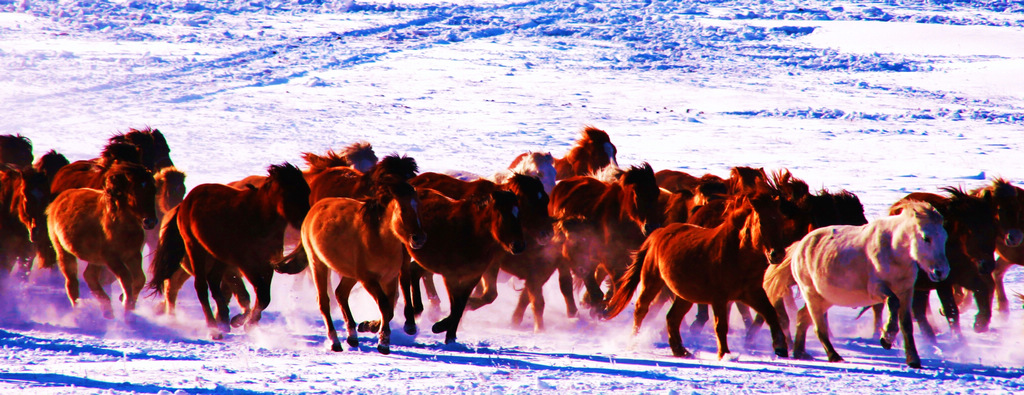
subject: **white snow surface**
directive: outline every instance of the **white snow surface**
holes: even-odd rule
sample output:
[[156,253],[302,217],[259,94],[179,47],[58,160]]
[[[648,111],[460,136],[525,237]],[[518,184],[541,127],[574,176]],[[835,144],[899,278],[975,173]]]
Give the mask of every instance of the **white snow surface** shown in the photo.
[[[979,187],[996,176],[1024,184],[1024,3],[1017,1],[576,1],[297,1],[0,0],[0,134],[20,133],[33,139],[36,156],[55,148],[72,160],[95,158],[108,136],[131,127],[155,126],[167,136],[176,166],[188,173],[188,185],[236,180],[285,161],[301,164],[300,152],[321,152],[360,140],[370,141],[379,155],[395,152],[415,157],[422,170],[493,174],[521,152],[533,150],[563,156],[586,124],[609,131],[622,166],[649,162],[656,168],[725,175],[732,166],[787,168],[814,187],[858,193],[870,220],[910,191],[937,192],[941,186]],[[156,298],[142,297],[136,323],[101,319],[92,298],[72,312],[57,273],[34,273],[31,283],[8,282],[0,295],[0,393],[369,393],[392,392],[551,393],[951,393],[1024,391],[1021,306],[1014,302],[1009,315],[996,315],[990,333],[972,333],[974,306],[963,309],[964,342],[952,337],[932,298],[932,322],[941,333],[935,345],[917,336],[924,370],[906,368],[901,344],[886,352],[871,337],[871,322],[852,309],[831,309],[832,340],[846,363],[828,363],[813,332],[807,343],[813,362],[775,358],[766,329],[747,347],[738,317],[732,319],[731,356],[719,362],[711,328],[683,340],[696,359],[672,358],[661,314],[651,313],[638,336],[631,335],[631,308],[612,321],[594,319],[585,311],[569,320],[554,280],[545,286],[547,331],[534,334],[531,314],[521,328],[508,323],[521,281],[505,278],[496,303],[465,314],[456,344],[447,345],[428,326],[447,313],[447,302],[420,317],[418,335],[406,336],[396,318],[391,356],[377,353],[375,336],[362,335],[359,349],[331,353],[311,285],[306,277],[278,275],[271,304],[259,327],[247,333],[238,328],[223,341],[210,341],[190,281],[182,291],[177,320],[153,314]],[[358,320],[378,318],[372,299],[358,288],[352,302]],[[1014,267],[1006,277],[1010,293],[1022,291],[1022,271]]]

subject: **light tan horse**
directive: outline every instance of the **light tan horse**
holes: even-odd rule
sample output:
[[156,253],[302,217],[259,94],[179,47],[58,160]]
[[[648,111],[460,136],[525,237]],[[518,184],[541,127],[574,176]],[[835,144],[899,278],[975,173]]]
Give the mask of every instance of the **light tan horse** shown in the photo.
[[947,235],[943,227],[943,216],[928,203],[904,201],[901,214],[877,219],[863,226],[838,225],[816,229],[787,249],[787,257],[778,268],[765,276],[783,276],[788,273],[794,276],[807,304],[798,312],[796,339],[794,341],[794,357],[806,358],[805,339],[809,323],[813,320],[819,339],[826,350],[830,362],[843,361],[830,342],[826,311],[832,306],[862,307],[887,302],[890,313],[881,345],[889,350],[898,329],[903,331],[906,360],[909,367],[920,368],[921,362],[916,349],[910,312],[918,271],[922,270],[933,281],[940,281],[949,274],[950,268],[945,251]]
[[156,225],[155,202],[155,183],[151,172],[141,165],[126,163],[112,165],[106,173],[103,190],[84,188],[69,189],[58,195],[46,210],[49,236],[54,247],[61,270],[66,280],[66,291],[73,306],[77,305],[79,298],[77,258],[89,262],[84,273],[85,280],[93,294],[100,301],[104,317],[113,318],[110,299],[103,288],[100,277],[105,267],[115,275],[123,290],[126,319],[131,320],[130,312],[134,310],[138,295],[145,283],[145,277],[142,267],[142,249],[145,239],[144,229],[153,229]]
[[422,228],[418,212],[419,200],[415,188],[403,181],[381,188],[379,196],[363,201],[347,198],[323,198],[313,205],[301,227],[302,248],[305,252],[317,293],[319,307],[325,323],[332,351],[343,351],[330,314],[330,298],[328,294],[331,271],[338,273],[342,279],[335,293],[345,319],[348,336],[347,341],[351,347],[358,347],[357,326],[348,302],[350,291],[358,280],[377,302],[382,320],[359,323],[359,330],[377,330],[379,337],[378,350],[385,355],[390,352],[390,324],[398,294],[399,277],[409,261],[405,248],[417,249],[423,246],[427,237]]

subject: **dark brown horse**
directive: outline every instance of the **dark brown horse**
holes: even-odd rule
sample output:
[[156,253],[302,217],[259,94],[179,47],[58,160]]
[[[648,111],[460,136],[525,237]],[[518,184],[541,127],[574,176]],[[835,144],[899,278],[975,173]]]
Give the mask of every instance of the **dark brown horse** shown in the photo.
[[540,331],[543,327],[543,316],[544,302],[541,288],[557,268],[552,249],[547,247],[552,234],[552,220],[548,214],[549,197],[545,192],[543,183],[537,178],[516,173],[501,184],[495,184],[486,180],[463,181],[444,174],[434,173],[423,173],[413,178],[410,183],[420,188],[428,188],[436,190],[453,199],[482,198],[497,190],[505,190],[515,194],[521,210],[520,217],[524,234],[530,246],[523,253],[514,255],[506,254],[496,255],[496,261],[489,266],[482,279],[483,292],[481,296],[471,298],[467,304],[472,311],[493,302],[497,296],[497,279],[500,269],[526,281],[525,287],[520,297],[520,303],[513,315],[513,323],[517,325],[521,322],[526,307],[532,304],[536,319],[535,326]]
[[661,226],[662,216],[658,202],[660,190],[657,186],[651,166],[645,162],[642,166],[634,166],[620,175],[616,182],[608,184],[591,177],[572,177],[557,184],[551,195],[549,209],[551,216],[559,220],[572,219],[578,223],[570,228],[570,232],[560,236],[564,239],[562,257],[577,279],[581,279],[586,288],[584,303],[603,310],[605,296],[600,286],[606,273],[614,279],[621,275],[630,261],[629,253],[640,246],[647,234]]
[[[419,193],[420,203],[419,212],[423,228],[431,239],[420,248],[408,250],[415,262],[430,272],[440,274],[444,279],[450,302],[450,315],[431,326],[434,333],[446,332],[445,343],[455,342],[457,330],[471,293],[486,270],[500,254],[519,254],[527,248],[520,219],[520,210],[515,194],[505,191],[495,191],[483,198],[453,200],[431,189],[420,189]],[[415,333],[415,322],[408,321],[412,295],[419,292],[416,282],[403,283],[407,312],[406,333]]]
[[0,164],[9,164],[18,169],[23,169],[31,166],[33,161],[32,144],[31,140],[19,134],[17,135],[0,135]]
[[[390,352],[390,322],[394,314],[401,274],[408,269],[409,262],[406,248],[414,250],[422,247],[427,240],[427,234],[423,231],[418,213],[419,201],[416,190],[406,182],[394,182],[378,190],[379,195],[366,201],[347,198],[323,198],[312,206],[302,227],[302,246],[315,283],[318,302],[331,344],[332,351],[343,351],[330,314],[330,298],[328,293],[331,271],[341,275],[341,281],[334,292],[345,319],[348,335],[347,342],[352,347],[358,347],[357,326],[348,302],[350,293],[356,282],[360,282],[376,301],[381,314],[381,320],[359,323],[361,330],[379,332],[378,350],[385,354]],[[282,262],[275,265],[278,270],[286,266],[292,274],[303,268],[290,262]],[[284,260],[294,259],[294,252]]]
[[36,253],[35,245],[39,238],[47,238],[45,209],[49,201],[49,188],[45,175],[34,170],[31,166],[22,170],[6,165],[0,165],[0,274],[5,275],[17,266],[27,272]]
[[[1008,231],[1005,237],[996,243],[997,255],[995,267],[992,273],[994,281],[996,302],[998,311],[1009,313],[1009,303],[1003,282],[1005,274],[1013,264],[1024,265],[1024,244],[1012,245],[1013,239]],[[992,189],[993,193],[991,195],[995,200],[1001,229],[1006,229],[1005,220],[1010,218],[1014,201],[1018,206],[1018,221],[1024,221],[1024,189],[1013,186],[1004,180],[998,179],[993,181],[993,185],[987,187],[981,190],[972,192],[976,197],[985,190]],[[1012,202],[1005,197],[1013,195]],[[1006,190],[1007,187],[1012,188],[1012,193]]]
[[[960,335],[959,310],[953,294],[953,286],[958,285],[973,291],[978,310],[973,328],[977,332],[987,332],[991,316],[991,304],[994,285],[991,276],[983,273],[986,267],[992,268],[998,231],[995,210],[990,202],[982,198],[972,196],[957,188],[947,187],[943,191],[950,193],[950,197],[929,193],[911,193],[891,208],[890,215],[899,214],[899,203],[906,200],[929,202],[944,217],[944,227],[948,235],[946,253],[951,273],[941,282],[932,281],[922,273],[918,274],[913,301],[913,313],[922,332],[929,338],[934,340],[935,332],[927,320],[928,294],[935,289],[942,305],[942,310],[955,334]],[[881,308],[879,304],[875,309],[876,322],[875,327],[879,327]]]
[[105,146],[100,158],[89,160],[81,160],[73,162],[60,168],[53,177],[51,184],[51,193],[55,197],[65,190],[76,188],[85,188],[102,189],[103,184],[106,177],[106,173],[115,163],[129,163],[142,164],[139,148],[129,143],[115,142]]
[[727,343],[729,302],[740,301],[752,307],[765,318],[771,329],[775,354],[785,358],[788,353],[785,339],[773,308],[761,285],[763,273],[769,262],[776,263],[782,259],[786,245],[780,237],[781,214],[777,197],[765,190],[737,196],[729,200],[724,221],[716,227],[708,228],[687,224],[671,224],[653,232],[642,245],[625,274],[618,280],[619,286],[609,302],[606,317],[611,318],[619,314],[629,302],[639,286],[640,293],[634,314],[634,333],[638,332],[650,304],[666,286],[676,296],[667,314],[669,343],[674,356],[687,357],[693,355],[683,347],[679,331],[683,317],[694,303],[710,304],[714,312],[719,358],[730,352]]
[[609,165],[618,166],[616,159],[617,148],[611,143],[608,133],[592,126],[587,126],[581,131],[581,136],[567,154],[562,158],[554,158],[554,167],[556,171],[556,179],[561,180],[576,176],[584,176],[595,172]]
[[138,295],[145,283],[145,277],[142,266],[142,248],[145,236],[143,230],[155,227],[155,188],[151,172],[143,166],[129,163],[119,163],[110,167],[105,176],[104,189],[78,188],[68,190],[56,197],[46,210],[49,237],[54,247],[61,271],[66,279],[66,290],[72,305],[77,305],[79,297],[77,259],[89,262],[83,276],[94,296],[101,301],[104,317],[113,318],[109,297],[99,280],[105,266],[118,280],[124,293],[123,301],[127,320],[131,320],[130,313],[134,310]]
[[[227,295],[222,291],[221,281],[229,270],[238,270],[253,287],[256,293],[256,304],[245,318],[246,327],[256,324],[270,301],[270,289],[273,273],[271,263],[280,259],[283,250],[284,230],[287,225],[300,226],[309,209],[309,188],[298,168],[286,163],[268,167],[269,178],[262,187],[242,190],[219,184],[202,184],[192,189],[162,229],[160,240],[153,262],[154,270],[149,287],[160,293],[165,280],[171,278],[184,263],[184,269],[195,278],[195,288],[213,339],[221,339],[228,329],[228,316]],[[217,304],[216,317],[211,310],[208,297],[211,293]]]

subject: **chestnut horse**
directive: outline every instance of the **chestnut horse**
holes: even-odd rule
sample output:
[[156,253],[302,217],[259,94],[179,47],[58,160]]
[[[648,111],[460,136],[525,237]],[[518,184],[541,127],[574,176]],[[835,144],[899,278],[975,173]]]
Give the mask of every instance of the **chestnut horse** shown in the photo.
[[[526,281],[525,287],[520,297],[520,303],[513,315],[513,322],[516,326],[521,322],[526,306],[532,304],[536,319],[535,326],[540,331],[543,327],[543,316],[544,302],[541,288],[556,269],[556,260],[547,245],[552,235],[552,220],[547,213],[549,199],[540,180],[529,175],[514,174],[501,184],[496,184],[486,180],[462,181],[447,175],[427,172],[410,179],[410,183],[420,188],[431,188],[453,199],[484,197],[497,190],[505,190],[515,194],[521,210],[520,217],[524,234],[531,247],[519,255],[499,254],[484,274],[482,280],[483,292],[480,297],[472,297],[467,304],[472,311],[493,302],[497,296],[497,278],[500,269]],[[416,281],[417,276],[415,272],[411,281]],[[427,286],[428,296],[431,289]]]
[[[835,305],[854,307],[870,305],[884,301],[888,304],[890,313],[885,333],[880,342],[884,348],[889,349],[898,330],[902,330],[907,364],[915,369],[922,366],[915,345],[909,307],[915,300],[915,278],[925,276],[932,281],[939,282],[951,272],[946,257],[946,233],[942,225],[944,217],[927,203],[903,200],[894,209],[902,210],[900,214],[876,220],[861,226],[839,225],[816,229],[788,249],[786,258],[773,275],[794,276],[807,304],[798,312],[796,339],[794,343],[794,357],[809,358],[805,350],[806,331],[812,320],[830,362],[843,361],[830,342],[826,310]],[[790,292],[788,287],[781,287],[781,292]],[[787,283],[783,280],[772,282]]]
[[[994,280],[996,301],[998,310],[1005,313],[1009,313],[1009,303],[1003,282],[1005,274],[1013,264],[1024,265],[1024,244],[1011,245],[1012,240],[1005,238],[996,243],[997,255],[995,266],[992,275]],[[1013,189],[1013,199],[1021,208],[1018,215],[1018,219],[1024,221],[1024,189],[1012,185],[1004,180],[998,179],[993,182],[993,186],[984,189],[994,188],[998,185],[998,190],[1008,187]],[[997,204],[1001,227],[1005,227],[1002,223],[1009,215],[1003,215],[1003,207],[1011,207],[1012,203],[1003,203],[1006,199],[999,199],[1001,203]],[[992,195],[1006,196],[1011,194],[1007,192],[997,192]],[[977,196],[979,191],[972,193]]]
[[[991,304],[994,285],[990,273],[994,263],[998,225],[994,208],[990,202],[982,198],[972,196],[957,188],[947,187],[942,189],[949,193],[949,197],[928,193],[910,193],[890,209],[890,214],[898,214],[902,201],[919,201],[929,203],[945,218],[944,226],[949,238],[944,249],[950,269],[947,277],[940,282],[919,273],[914,298],[913,313],[922,332],[930,339],[934,340],[936,334],[927,319],[928,295],[931,290],[936,290],[944,313],[954,333],[960,336],[959,309],[953,294],[953,286],[958,285],[973,291],[978,310],[973,328],[977,332],[986,332],[991,318]],[[876,328],[881,306],[875,306]]]
[[407,181],[416,175],[418,168],[413,158],[389,154],[374,165],[369,171],[364,173],[348,167],[339,166],[328,168],[318,174],[309,184],[311,189],[310,202],[314,203],[318,200],[325,197],[336,197],[367,198],[376,194],[375,188],[388,180],[401,181]]
[[614,167],[619,167],[616,158],[617,149],[611,142],[607,133],[592,126],[586,126],[581,132],[581,136],[575,144],[563,158],[555,158],[553,164],[556,171],[556,179],[561,180],[576,176],[584,176],[595,172],[610,165]]
[[[256,291],[256,303],[245,318],[245,325],[249,327],[257,323],[270,302],[270,287],[273,275],[271,263],[280,259],[283,250],[284,230],[287,225],[300,226],[309,209],[309,189],[299,169],[290,164],[269,166],[267,182],[259,188],[251,187],[242,190],[220,184],[202,184],[192,189],[164,225],[153,261],[154,272],[149,287],[160,293],[165,280],[170,279],[181,267],[195,277],[195,288],[213,339],[222,339],[225,331],[229,331],[227,297],[220,287],[224,274],[237,269]],[[211,293],[217,305],[216,318],[211,310],[208,297]]]
[[32,152],[32,141],[25,136],[19,135],[0,135],[0,164],[9,164],[18,169],[24,169],[31,166],[34,158]]
[[[423,247],[428,235],[422,229],[418,212],[419,200],[416,190],[406,182],[397,182],[380,189],[378,196],[364,201],[347,198],[323,198],[312,206],[302,226],[302,248],[305,252],[317,293],[318,304],[325,324],[332,351],[343,351],[330,314],[329,279],[332,271],[341,275],[341,282],[334,292],[345,319],[348,336],[347,341],[351,347],[358,347],[357,326],[349,305],[348,298],[352,288],[358,280],[377,302],[382,320],[360,323],[362,329],[373,328],[379,335],[378,351],[384,354],[390,353],[390,324],[398,294],[399,277],[409,264],[406,247],[413,250]],[[290,263],[280,263],[274,266],[290,266]],[[291,267],[291,272],[303,267]]]
[[156,227],[155,200],[155,188],[152,173],[143,166],[129,163],[119,163],[110,167],[105,176],[104,189],[78,188],[68,190],[56,197],[46,210],[49,237],[55,249],[57,259],[66,281],[66,290],[72,306],[76,306],[79,299],[77,259],[88,261],[84,274],[85,281],[96,298],[100,300],[104,318],[113,318],[110,299],[99,280],[104,267],[110,270],[121,285],[126,318],[131,321],[130,313],[134,310],[138,295],[145,283],[145,277],[142,266],[142,248],[145,238],[144,230]]
[[585,303],[602,311],[606,297],[599,285],[605,274],[598,274],[599,268],[614,279],[621,275],[630,261],[629,252],[639,247],[647,235],[662,224],[662,215],[658,202],[660,191],[656,184],[653,170],[649,164],[645,163],[640,166],[634,166],[621,174],[615,183],[608,184],[591,177],[574,177],[561,181],[554,189],[550,198],[549,211],[552,217],[561,220],[574,219],[578,223],[569,228],[562,228],[570,231],[558,237],[564,238],[562,255],[568,268],[586,287]]
[[[450,315],[431,326],[433,333],[446,332],[445,343],[453,343],[456,338],[456,333],[470,295],[491,263],[501,254],[517,254],[525,251],[526,245],[520,220],[520,210],[515,194],[505,191],[495,191],[484,197],[454,200],[430,189],[419,189],[420,204],[419,213],[424,231],[429,235],[430,239],[422,248],[408,250],[415,262],[428,271],[439,274],[443,277],[450,303]],[[403,282],[407,312],[406,333],[415,333],[415,321],[410,319],[411,302],[413,295],[419,292],[417,282]]]
[[781,214],[777,197],[765,190],[756,190],[730,199],[723,222],[714,228],[706,228],[689,224],[674,223],[652,232],[637,252],[626,272],[618,281],[619,285],[608,305],[605,318],[616,317],[629,302],[639,286],[640,290],[634,313],[634,334],[638,332],[650,304],[666,286],[676,296],[667,314],[667,326],[670,346],[675,356],[688,357],[693,355],[682,345],[679,329],[683,318],[694,303],[710,304],[714,313],[719,358],[730,352],[727,343],[729,301],[742,301],[766,318],[772,333],[774,352],[781,357],[787,357],[786,342],[773,308],[761,285],[763,273],[769,263],[778,263],[786,246],[780,237]]

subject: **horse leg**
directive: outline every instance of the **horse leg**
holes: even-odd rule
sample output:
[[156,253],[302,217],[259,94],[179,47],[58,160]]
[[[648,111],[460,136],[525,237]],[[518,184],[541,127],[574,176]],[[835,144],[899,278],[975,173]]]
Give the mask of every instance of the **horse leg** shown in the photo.
[[[912,306],[909,307],[912,309],[912,317],[916,320],[921,331],[930,342],[934,343],[936,338],[935,332],[927,318],[928,301],[929,291],[914,291],[914,296],[912,299]],[[949,314],[952,312],[948,310],[945,313]],[[941,294],[942,292],[937,290],[937,293]],[[953,326],[952,321],[949,325]]]
[[812,359],[810,355],[806,352],[805,346],[806,338],[806,333],[811,322],[811,320],[807,305],[806,305],[797,311],[797,321],[793,347],[793,356],[797,359]]
[[668,334],[670,347],[674,356],[679,357],[689,358],[693,356],[682,344],[680,331],[683,318],[693,305],[692,303],[676,296],[666,316],[666,326]]
[[356,322],[351,311],[348,301],[350,293],[356,282],[354,278],[342,277],[340,282],[335,291],[336,298],[341,308],[346,325],[347,336],[347,342],[350,347],[354,348],[358,346],[358,339]]
[[112,312],[111,301],[102,284],[99,278],[101,273],[105,270],[105,267],[88,263],[83,273],[83,276],[88,287],[93,295],[100,303],[103,317],[107,319],[113,319],[114,317]]
[[[639,287],[638,297],[635,305],[633,325],[633,335],[638,334],[642,323],[649,311],[650,305],[661,293],[665,286],[664,280],[658,275],[642,275]],[[686,308],[687,312],[692,307],[692,303],[686,302],[690,304]],[[673,295],[675,300],[682,300]],[[678,325],[675,333],[678,333]]]
[[827,312],[828,306],[819,296],[811,296],[806,298],[807,305],[810,316],[815,326],[817,335],[828,356],[829,362],[842,362],[843,358],[838,354],[829,339],[829,333]]
[[995,268],[992,274],[994,284],[994,293],[997,304],[997,310],[1004,315],[1009,314],[1010,311],[1009,302],[1004,285],[1004,276],[1012,264],[1000,256],[997,256],[996,261]]
[[[962,333],[959,321],[959,308],[954,297],[953,288],[951,284],[940,285],[936,290],[941,306],[952,331],[957,337],[962,339]],[[918,303],[918,298],[923,299],[920,303],[927,306],[928,300],[927,291],[915,291],[913,300],[915,304]],[[921,316],[917,316],[915,308],[915,315],[923,333],[932,329],[930,325],[926,328],[922,321],[928,321],[924,318],[927,310],[921,311]],[[930,336],[930,340],[934,341],[935,335],[933,330]]]
[[711,304],[712,313],[714,314],[714,321],[718,346],[718,357],[720,361],[725,354],[729,354],[730,352],[727,341],[728,330],[729,304],[727,301],[717,301]]
[[226,271],[223,276],[222,287],[222,291],[227,295],[232,294],[242,309],[241,314],[236,315],[229,320],[232,327],[240,327],[244,325],[246,317],[251,313],[251,300],[249,292],[246,288],[242,278],[237,271]]
[[171,316],[175,315],[177,297],[180,290],[183,285],[191,276],[184,270],[179,268],[172,276],[170,279],[164,281],[163,286],[164,299],[163,306],[163,313]]
[[[330,297],[328,292],[330,285],[330,269],[314,258],[310,259],[309,271],[312,278],[317,296],[318,306],[327,331],[327,337],[331,344],[331,351],[336,352],[343,351],[330,312]],[[342,296],[338,296],[339,305],[341,305]]]
[[474,286],[479,281],[468,281],[463,284],[445,277],[446,287],[449,293],[451,307],[451,311],[449,316],[436,323],[432,328],[433,333],[439,333],[446,330],[445,344],[455,343],[457,329],[465,310],[466,304]]
[[439,308],[440,303],[440,299],[437,291],[436,286],[433,280],[433,274],[426,271],[422,278],[423,280],[423,289],[432,307]]
[[[775,308],[762,288],[755,288],[748,296],[744,303],[752,308],[758,313],[758,317],[763,319],[769,326],[771,333],[774,352],[780,357],[784,358],[788,357],[787,338],[783,330]],[[747,344],[753,343],[753,335],[757,333],[758,328],[751,325],[748,329],[746,339]]]
[[690,326],[690,335],[693,336],[699,335],[703,328],[710,317],[709,312],[709,306],[705,304],[698,304],[697,308],[697,313],[694,320]]
[[55,245],[56,254],[60,269],[65,279],[65,283],[66,293],[73,308],[77,306],[80,296],[77,263],[77,258],[69,252],[58,245]]
[[[421,280],[427,272],[419,264],[414,261],[411,261],[408,267],[408,276],[407,280],[408,294],[406,298],[407,306],[412,306],[412,316],[419,316],[424,310],[424,306],[422,302],[422,296],[420,290],[420,282]],[[408,311],[406,314],[407,320],[406,329],[407,333],[409,329]]]
[[[407,334],[412,335],[416,334],[416,325],[415,318],[418,313],[416,311],[414,300],[418,295],[418,288],[414,291],[413,283],[419,279],[413,279],[412,271],[409,260],[406,256],[403,261],[402,267],[399,278],[399,281],[404,303],[404,312],[405,322],[403,328]],[[420,300],[421,308],[422,310],[422,304]]]
[[[897,334],[898,329],[898,315],[901,307],[901,304],[896,294],[887,287],[883,287],[882,291],[886,296],[886,304],[889,310],[889,316],[885,326],[885,328],[880,338],[880,343],[883,348],[887,350],[891,349],[895,335]],[[908,307],[902,306],[905,310]]]
[[209,296],[208,272],[207,267],[207,258],[204,253],[199,253],[196,248],[204,248],[201,246],[195,246],[185,243],[189,261],[193,267],[194,281],[194,286],[197,297],[201,305],[212,340],[222,340],[225,334],[218,326],[210,305]]
[[917,352],[915,341],[913,335],[913,328],[911,315],[908,308],[913,302],[912,298],[916,296],[916,292],[912,292],[908,291],[899,297],[898,313],[900,325],[900,329],[903,333],[906,358],[908,366],[915,368],[921,368],[921,363],[920,358]]
[[379,282],[375,281],[362,281],[363,286],[371,295],[377,303],[381,314],[381,320],[375,323],[369,322],[360,324],[361,328],[365,324],[368,329],[372,330],[377,329],[379,340],[377,348],[380,353],[385,355],[390,353],[390,322],[393,317],[393,309],[391,300]]
[[882,329],[882,314],[883,304],[876,304],[871,306],[873,321],[872,333],[871,338],[881,338],[884,332]]
[[[483,275],[480,284],[483,289],[482,294],[470,298],[467,305],[470,310],[475,310],[491,303],[497,298],[497,279],[499,272],[500,265],[497,261],[491,263]],[[480,287],[474,287],[474,293],[475,295]]]
[[733,303],[736,309],[740,315],[744,323],[745,327],[749,330],[753,325],[753,318],[751,315],[749,306],[745,304],[741,303]]
[[261,320],[262,311],[268,307],[271,300],[271,285],[274,271],[269,265],[261,264],[257,262],[251,267],[241,267],[239,268],[243,275],[253,287],[256,294],[256,298],[254,306],[249,312],[248,317],[244,325],[248,331]]
[[[559,289],[566,303],[567,313],[568,318],[573,318],[577,316],[578,310],[575,300],[571,270],[565,266],[559,265],[557,270],[558,274]],[[561,259],[560,257],[556,259]]]
[[544,330],[544,317],[545,302],[542,289],[544,282],[538,280],[528,281],[526,283],[526,288],[523,292],[529,296],[530,302],[534,316],[535,324],[535,332],[540,332]]
[[222,262],[213,265],[205,276],[207,280],[209,291],[216,305],[215,318],[217,327],[225,333],[230,333],[229,318],[230,316],[228,302],[230,297],[224,291],[224,287],[222,286],[223,276],[225,269]]
[[975,319],[974,326],[975,333],[983,333],[988,331],[990,322],[991,323],[993,294],[995,284],[992,276],[986,275],[979,275],[974,279],[975,287],[973,288],[975,301],[978,309]]

